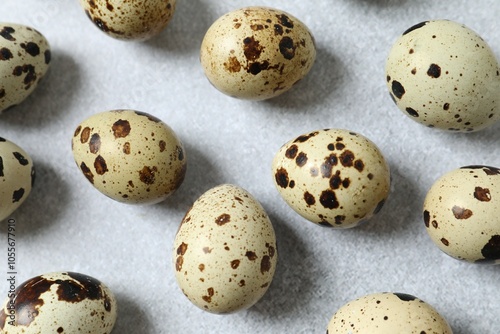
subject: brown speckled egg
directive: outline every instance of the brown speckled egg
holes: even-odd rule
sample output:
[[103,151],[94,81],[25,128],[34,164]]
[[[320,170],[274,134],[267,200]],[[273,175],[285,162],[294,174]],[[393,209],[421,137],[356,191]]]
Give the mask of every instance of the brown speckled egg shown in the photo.
[[446,20],[436,20],[419,23],[406,30],[397,40],[390,51],[386,64],[386,82],[392,98],[402,112],[413,120],[428,126],[445,130],[465,132],[480,130],[491,125],[500,119],[500,68],[496,56],[488,45],[478,34],[461,24]]
[[457,259],[479,263],[500,264],[500,168],[485,166],[468,166],[448,172],[436,181],[427,193],[424,204],[424,220],[427,231],[433,242],[445,253]]
[[96,114],[83,121],[75,130],[72,140],[72,148],[75,161],[78,167],[91,184],[102,193],[115,200],[126,203],[149,204],[157,203],[164,200],[180,186],[184,179],[187,165],[184,149],[182,144],[172,129],[159,119],[147,113],[131,110],[113,110]]
[[20,103],[28,97],[34,90],[47,71],[51,60],[51,53],[49,43],[42,34],[36,30],[28,26],[10,23],[0,23],[0,112]]
[[327,334],[399,334],[403,333],[414,334],[452,334],[452,330],[446,320],[429,304],[411,295],[399,293],[376,293],[364,296],[348,303],[340,308],[333,316],[328,325]]
[[226,184],[215,187],[203,194],[186,214],[175,237],[173,256],[176,278],[179,286],[190,301],[198,307],[209,312],[221,314],[234,312],[251,307],[265,294],[273,278],[277,261],[277,254],[275,232],[268,216],[259,202],[246,191],[238,186]]
[[175,10],[176,0],[149,0],[145,1],[141,0],[80,0],[80,3],[90,20],[102,31],[108,35],[117,39],[126,40],[146,40],[160,33],[167,25],[171,19]]
[[275,156],[272,165],[272,169],[276,188],[287,203],[291,207],[299,214],[311,222],[329,227],[340,228],[348,228],[356,226],[379,212],[388,196],[390,189],[390,174],[389,167],[380,151],[375,144],[362,135],[347,130],[337,129],[325,129],[302,135],[284,144]]
[[72,272],[55,272],[34,277],[19,285],[17,289],[9,293],[0,311],[0,326],[1,332],[6,334],[77,333],[108,334],[112,332],[117,316],[117,304],[114,296],[110,289],[96,279],[86,275]]
[[202,66],[209,81],[218,89],[225,94],[242,99],[261,100],[274,97],[288,90],[308,73],[314,62],[316,55],[315,43],[310,31],[300,20],[285,12],[267,7],[247,7],[228,13],[217,20],[208,30],[202,42],[200,58]]
[[4,220],[12,214],[26,199],[30,193],[34,182],[35,175],[35,171],[32,160],[28,154],[21,148],[15,144],[3,138],[0,138],[0,221]]

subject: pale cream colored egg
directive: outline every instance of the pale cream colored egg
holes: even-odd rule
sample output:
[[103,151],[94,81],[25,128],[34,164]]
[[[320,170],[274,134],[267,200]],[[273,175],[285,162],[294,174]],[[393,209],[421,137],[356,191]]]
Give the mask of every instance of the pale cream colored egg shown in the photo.
[[376,293],[361,297],[346,304],[339,309],[333,316],[328,325],[327,334],[399,334],[403,333],[414,334],[452,334],[452,330],[446,320],[429,304],[409,294],[395,293]]
[[465,132],[481,130],[500,120],[500,66],[494,53],[485,41],[478,34],[461,24],[446,20],[435,20],[416,24],[403,33],[396,41],[391,49],[386,62],[386,82],[392,98],[399,108],[412,119],[427,126],[445,130]]
[[35,171],[32,160],[28,154],[21,148],[17,145],[3,138],[0,138],[0,221],[9,217],[26,199],[29,195],[32,189],[35,177]]
[[175,269],[175,275],[179,286],[190,301],[198,307],[209,312],[221,314],[234,312],[249,308],[262,298],[272,281],[277,262],[276,238],[272,223],[260,203],[245,190],[235,185],[224,184],[211,189],[202,195],[185,215],[175,238],[173,252],[173,262]]
[[362,135],[344,129],[324,129],[302,135],[284,144],[276,154],[272,163],[272,170],[276,188],[287,204],[299,214],[311,222],[329,227],[340,228],[348,228],[356,226],[379,212],[388,197],[390,190],[390,174],[389,167],[382,154],[375,144]]
[[434,183],[428,192],[424,203],[423,212],[426,229],[433,242],[445,253],[457,259],[479,263],[500,264],[500,168],[485,166],[468,166],[448,172]]
[[51,53],[49,44],[45,37],[39,32],[33,28],[24,25],[11,23],[0,23],[0,112],[1,112],[20,103],[26,99],[35,89],[48,70],[51,59]]
[[176,4],[176,0],[149,0],[145,1],[141,0],[80,0],[80,4],[89,18],[101,31],[114,38],[122,40],[145,40],[159,34],[169,23],[174,13]]
[[262,100],[271,98],[281,94],[288,90],[299,81],[306,76],[312,67],[316,56],[316,51],[314,39],[310,31],[300,20],[289,14],[280,10],[264,7],[247,7],[227,13],[214,22],[207,32],[202,42],[200,56],[202,66],[209,81],[219,90],[225,94],[239,98],[253,100]]
[[72,272],[55,272],[34,277],[19,285],[17,289],[9,293],[0,311],[0,328],[4,334],[75,333],[109,334],[113,329],[117,316],[117,303],[114,295],[109,288],[98,280],[89,276]]
[[102,193],[111,198],[121,202],[135,204],[153,204],[164,200],[180,186],[184,179],[187,166],[186,156],[182,143],[171,128],[159,119],[147,113],[131,110],[113,110],[96,114],[83,121],[75,130],[72,140],[72,148],[75,161],[78,167],[91,184]]

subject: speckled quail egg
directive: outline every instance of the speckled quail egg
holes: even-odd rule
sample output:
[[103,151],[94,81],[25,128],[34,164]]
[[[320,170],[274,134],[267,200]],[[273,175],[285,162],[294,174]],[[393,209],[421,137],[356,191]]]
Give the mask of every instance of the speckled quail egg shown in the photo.
[[39,32],[31,27],[19,24],[9,23],[0,23],[0,112],[5,110],[20,103],[28,97],[34,90],[39,82],[44,76],[48,70],[51,59],[51,53],[49,44],[45,37]]
[[185,153],[182,143],[171,128],[159,119],[149,114],[133,110],[112,110],[95,114],[79,124],[73,135],[72,142],[72,148],[75,161],[78,167],[91,184],[102,193],[115,200],[126,203],[137,204],[153,204],[164,200],[180,186],[184,179],[187,165]]
[[262,100],[274,97],[288,90],[308,73],[312,67],[316,56],[316,51],[314,39],[309,30],[303,23],[293,16],[280,10],[264,7],[246,7],[226,14],[214,22],[207,32],[202,42],[200,58],[202,66],[208,79],[217,89],[226,94],[238,98],[254,100]]
[[175,11],[176,0],[129,0],[125,1],[119,0],[80,0],[80,3],[89,18],[101,31],[114,38],[122,40],[146,40],[160,33],[167,25],[170,21]]
[[30,193],[35,179],[35,171],[32,160],[28,154],[21,148],[15,144],[3,138],[0,138],[0,221],[4,220],[16,210],[26,199]]
[[379,212],[388,197],[390,189],[390,174],[389,167],[382,154],[375,144],[362,135],[344,129],[324,129],[299,136],[283,145],[276,154],[272,163],[275,186],[287,204],[299,214],[311,222],[329,227],[340,228],[348,228],[356,226]]
[[429,190],[425,199],[423,211],[424,220],[427,231],[433,242],[443,251],[454,258],[471,262],[500,264],[500,168],[485,166],[468,166],[448,172],[436,181]]
[[487,44],[478,34],[461,24],[445,20],[436,20],[419,23],[406,30],[393,45],[386,62],[386,81],[392,98],[399,108],[412,119],[427,126],[446,130],[463,132],[480,130],[498,121],[500,117],[500,77],[499,64],[493,52]]
[[446,320],[429,304],[409,294],[397,293],[377,293],[364,296],[348,303],[340,308],[333,316],[328,325],[327,334],[344,334],[348,333],[353,334],[399,334],[403,333],[414,334],[452,334],[452,330]]
[[4,334],[76,333],[109,334],[113,329],[117,315],[117,302],[111,290],[98,280],[89,276],[73,272],[55,272],[34,277],[21,284],[15,291],[12,284],[11,289],[0,311],[0,327]]
[[194,203],[183,219],[174,241],[173,258],[176,278],[179,286],[190,301],[198,307],[209,312],[220,314],[236,312],[251,307],[265,294],[272,280],[277,262],[276,236],[271,221],[261,205],[249,192],[235,185],[225,184],[208,190]]

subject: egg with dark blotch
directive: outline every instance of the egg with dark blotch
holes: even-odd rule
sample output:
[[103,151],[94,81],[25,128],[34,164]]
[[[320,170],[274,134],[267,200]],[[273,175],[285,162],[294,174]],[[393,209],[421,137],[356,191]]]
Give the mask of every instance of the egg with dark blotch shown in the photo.
[[276,154],[272,163],[272,173],[276,189],[288,205],[304,218],[312,222],[326,227],[342,229],[355,227],[371,218],[381,210],[390,192],[390,171],[389,166],[379,148],[369,139],[357,133],[342,129],[323,129],[301,135],[285,143]]
[[280,95],[288,90],[306,76],[312,67],[316,57],[316,49],[314,39],[310,31],[305,24],[290,14],[280,10],[266,7],[247,7],[227,13],[214,22],[206,33],[202,42],[200,53],[201,64],[208,79],[218,90],[227,95],[238,98],[252,100],[264,100]]
[[41,33],[35,29],[25,25],[10,23],[0,23],[0,112],[8,109],[24,101],[35,89],[48,70],[51,60],[51,53],[49,43]]
[[[75,333],[110,334],[117,319],[117,303],[114,295],[109,288],[95,278],[83,274],[72,272],[55,272],[34,277],[22,283],[14,290],[12,286],[0,312],[0,329],[6,334]],[[16,282],[10,282],[11,286]]]
[[180,187],[184,179],[187,167],[187,160],[184,148],[180,140],[172,129],[166,124],[151,114],[133,110],[112,110],[96,114],[88,118],[77,126],[72,138],[72,150],[77,167],[91,184],[103,194],[119,202],[134,204],[154,204],[164,200]]
[[407,333],[422,334],[453,334],[452,330],[445,318],[439,314],[437,310],[429,304],[414,296],[403,293],[373,293],[349,302],[341,307],[332,317],[327,328],[327,334],[393,334]]
[[21,147],[12,142],[0,137],[0,221],[9,217],[14,211],[18,209],[27,198],[31,192],[35,178],[35,171],[32,159]]
[[475,32],[462,24],[447,20],[434,20],[419,23],[409,28],[394,42],[386,61],[386,83],[391,97],[401,111],[412,120],[432,128],[458,132],[468,132],[477,131],[490,126],[500,120],[500,66],[494,53],[484,39]]
[[118,0],[80,0],[80,4],[88,17],[95,25],[98,28],[107,35],[120,40],[147,40],[157,35],[162,32],[171,20],[175,10],[176,0],[130,0],[126,1]]
[[450,171],[439,178],[428,191],[423,206],[423,216],[426,229],[431,239],[440,250],[454,258],[469,262],[485,264],[500,264],[500,219],[498,215],[500,211],[500,169],[495,167],[478,165],[464,167]]
[[183,219],[175,238],[172,257],[176,280],[183,293],[196,306],[206,311],[219,314],[232,313],[249,308],[261,299],[270,286],[276,267],[278,257],[275,234],[271,221],[261,205],[249,192],[235,185],[224,184],[211,189],[198,198]]

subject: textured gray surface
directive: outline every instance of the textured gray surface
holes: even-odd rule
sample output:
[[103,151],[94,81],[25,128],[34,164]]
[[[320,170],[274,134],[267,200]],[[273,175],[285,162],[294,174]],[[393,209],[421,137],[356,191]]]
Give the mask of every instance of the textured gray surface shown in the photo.
[[[25,204],[12,216],[17,220],[18,282],[48,271],[69,270],[84,273],[102,280],[116,293],[120,308],[115,333],[324,333],[330,317],[341,305],[361,295],[383,291],[398,291],[415,295],[436,307],[458,334],[500,333],[499,267],[473,265],[453,260],[438,250],[427,236],[420,212],[427,189],[443,173],[464,165],[481,164],[500,166],[500,124],[473,134],[454,134],[426,128],[408,119],[393,104],[386,91],[384,73],[385,57],[398,35],[412,25],[423,20],[445,18],[461,22],[478,32],[500,56],[500,1],[387,1],[353,0],[325,1],[236,1],[180,0],[171,25],[157,38],[141,43],[115,41],[99,31],[89,22],[76,0],[1,0],[0,20],[30,25],[41,31],[51,43],[53,52],[52,68],[40,86],[24,103],[0,116],[0,135],[17,143],[33,156],[38,172],[37,184]],[[210,315],[192,306],[175,284],[170,256],[173,239],[184,213],[201,193],[220,183],[236,183],[251,192],[267,209],[277,232],[280,259],[274,281],[265,297],[250,310],[227,316]],[[282,144],[300,134],[327,127],[346,128],[367,136],[378,145],[391,165],[393,182],[391,196],[380,214],[364,226],[343,232],[325,229],[304,221],[285,204],[274,188],[270,166],[272,158]],[[200,41],[212,21],[229,10],[249,5],[266,5],[286,10],[307,24],[317,39],[318,59],[309,76],[287,94],[267,102],[249,102],[232,99],[217,92],[206,80],[198,63]],[[121,205],[96,192],[77,169],[71,153],[70,140],[77,123],[98,111],[127,107],[151,113],[168,123],[184,141],[189,162],[186,180],[177,193],[162,204],[146,207]],[[0,232],[0,249],[5,249],[6,232]],[[0,283],[0,292],[7,294],[7,284]]]

